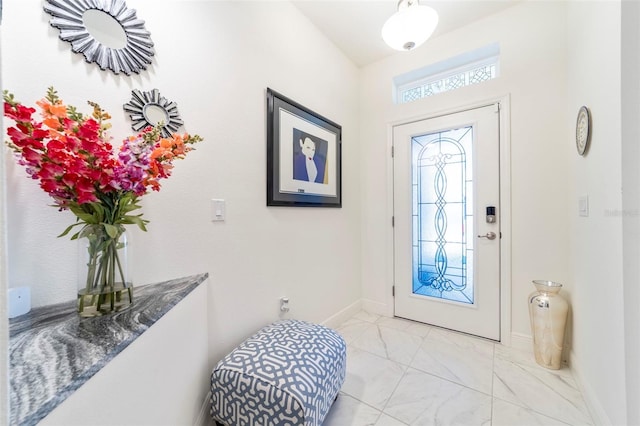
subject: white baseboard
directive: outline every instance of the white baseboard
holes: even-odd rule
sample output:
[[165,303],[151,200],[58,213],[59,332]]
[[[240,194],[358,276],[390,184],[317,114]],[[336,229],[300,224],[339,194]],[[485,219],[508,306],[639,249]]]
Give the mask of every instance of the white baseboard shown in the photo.
[[205,397],[204,401],[202,403],[200,411],[197,419],[194,426],[211,426],[211,420],[209,416],[210,401],[211,395],[211,391],[209,391]]
[[372,314],[375,314],[387,317],[393,317],[394,312],[393,311],[393,307],[391,307],[386,304],[367,299],[362,299],[362,309]]
[[522,333],[512,332],[510,338],[510,344],[506,344],[506,346],[512,347],[512,348],[533,353],[533,340],[531,336]]
[[576,356],[573,350],[570,353],[570,366],[572,373],[585,400],[586,405],[588,408],[592,417],[593,423],[594,425],[608,426],[612,425],[612,423],[599,401],[595,393],[589,383],[586,381],[581,373],[581,367],[579,359]]
[[357,300],[357,301],[343,309],[329,318],[322,322],[322,325],[332,328],[337,328],[343,323],[354,315],[362,309],[362,300]]

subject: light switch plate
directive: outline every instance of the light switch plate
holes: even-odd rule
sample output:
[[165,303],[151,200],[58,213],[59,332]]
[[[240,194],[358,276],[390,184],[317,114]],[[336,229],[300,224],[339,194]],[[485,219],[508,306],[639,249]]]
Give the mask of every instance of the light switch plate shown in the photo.
[[224,221],[226,217],[226,207],[224,199],[211,199],[211,221]]
[[589,209],[588,196],[582,196],[578,198],[578,208],[579,216],[584,217],[588,217],[589,215]]

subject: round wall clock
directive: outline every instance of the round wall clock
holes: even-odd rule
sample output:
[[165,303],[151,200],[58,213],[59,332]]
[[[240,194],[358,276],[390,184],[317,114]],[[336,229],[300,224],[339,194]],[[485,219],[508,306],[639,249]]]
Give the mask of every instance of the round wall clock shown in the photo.
[[576,146],[578,154],[582,156],[586,154],[589,145],[591,134],[591,119],[589,110],[586,106],[582,106],[579,110],[576,123]]

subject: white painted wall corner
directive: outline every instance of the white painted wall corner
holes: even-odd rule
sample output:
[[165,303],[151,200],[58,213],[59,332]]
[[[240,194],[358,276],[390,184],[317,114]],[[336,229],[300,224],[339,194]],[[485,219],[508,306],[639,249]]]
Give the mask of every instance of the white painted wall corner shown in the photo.
[[394,317],[393,307],[384,303],[379,302],[367,299],[362,299],[362,309],[367,312],[387,317]]
[[599,401],[596,394],[581,373],[580,362],[573,350],[570,353],[570,366],[573,376],[577,383],[578,387],[582,394],[591,415],[594,425],[609,426],[613,425],[606,412]]
[[340,325],[353,316],[358,312],[363,309],[361,300],[357,300],[357,301],[346,307],[337,313],[322,322],[322,325],[326,326],[330,328],[338,328]]
[[210,426],[214,423],[211,418],[209,411],[210,405],[211,391],[209,391],[205,397],[202,403],[200,411],[194,426]]

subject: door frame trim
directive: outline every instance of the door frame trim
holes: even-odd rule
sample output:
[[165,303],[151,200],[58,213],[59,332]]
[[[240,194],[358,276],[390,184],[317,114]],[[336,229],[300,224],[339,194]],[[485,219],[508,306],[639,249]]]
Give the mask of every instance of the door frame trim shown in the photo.
[[[512,244],[511,205],[511,148],[510,125],[510,94],[491,98],[452,108],[432,111],[420,115],[398,120],[387,124],[387,184],[387,211],[388,223],[391,224],[394,213],[393,169],[394,165],[394,160],[391,154],[393,145],[393,131],[394,127],[418,121],[426,120],[498,103],[500,107],[499,114],[499,156],[500,172],[499,185],[501,224],[500,279],[500,343],[506,346],[511,346],[512,288],[511,253]],[[392,294],[395,276],[394,266],[394,228],[389,225],[387,235],[387,245],[388,297],[387,302],[390,312],[395,313],[395,300]]]

